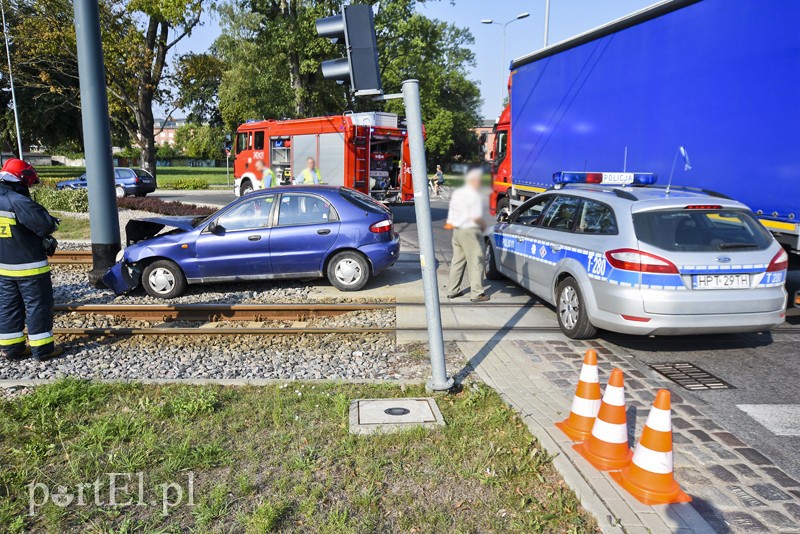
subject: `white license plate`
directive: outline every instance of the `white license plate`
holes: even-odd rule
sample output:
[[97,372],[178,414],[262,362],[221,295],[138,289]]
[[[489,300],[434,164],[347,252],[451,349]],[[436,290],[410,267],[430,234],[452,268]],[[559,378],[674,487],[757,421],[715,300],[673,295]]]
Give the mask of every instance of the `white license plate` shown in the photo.
[[698,290],[733,289],[750,289],[750,274],[724,274],[722,275],[693,275],[693,288]]

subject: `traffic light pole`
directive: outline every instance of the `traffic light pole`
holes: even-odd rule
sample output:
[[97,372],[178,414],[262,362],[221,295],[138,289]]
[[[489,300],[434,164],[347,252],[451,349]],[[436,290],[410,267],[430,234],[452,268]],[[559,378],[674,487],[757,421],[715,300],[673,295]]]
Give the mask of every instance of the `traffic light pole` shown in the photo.
[[427,389],[434,391],[446,391],[452,388],[455,381],[447,376],[445,359],[435,254],[427,179],[427,169],[422,122],[419,80],[405,80],[402,86],[402,95],[404,100],[414,193],[414,201],[420,251],[420,258],[428,333],[429,349],[432,368],[432,377],[427,384]]
[[115,258],[121,247],[112,155],[108,105],[103,54],[102,50],[98,2],[94,0],[74,0],[74,19],[76,31],[82,119],[87,172],[93,269],[89,274],[89,281],[96,286],[101,285],[101,278],[105,271],[115,263]]

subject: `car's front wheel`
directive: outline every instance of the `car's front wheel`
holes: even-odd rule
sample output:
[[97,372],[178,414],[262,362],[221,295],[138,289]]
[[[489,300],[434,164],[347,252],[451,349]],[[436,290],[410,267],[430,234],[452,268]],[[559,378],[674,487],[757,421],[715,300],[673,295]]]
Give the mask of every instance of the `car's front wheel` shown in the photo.
[[341,291],[356,291],[362,289],[367,282],[370,276],[369,265],[365,257],[357,252],[349,251],[345,251],[337,254],[329,261],[327,269],[327,277],[331,284]]
[[503,276],[497,267],[494,248],[487,239],[485,250],[485,275],[488,280],[500,280]]
[[142,274],[142,284],[146,292],[151,296],[164,299],[170,299],[181,295],[185,290],[187,286],[186,278],[178,265],[170,260],[158,260],[146,266]]
[[572,339],[582,339],[591,338],[596,335],[597,330],[591,323],[588,317],[582,292],[576,280],[571,277],[567,277],[558,284],[556,291],[556,307],[558,322],[563,334]]
[[124,187],[118,185],[115,190],[117,199],[118,198],[122,198],[126,197],[126,192],[124,188]]

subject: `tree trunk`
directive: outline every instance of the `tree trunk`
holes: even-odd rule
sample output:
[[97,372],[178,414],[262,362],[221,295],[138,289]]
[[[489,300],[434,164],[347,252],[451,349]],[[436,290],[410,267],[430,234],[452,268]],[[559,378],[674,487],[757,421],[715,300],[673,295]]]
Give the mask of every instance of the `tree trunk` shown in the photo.
[[152,109],[152,101],[148,104],[143,106],[140,111],[139,123],[138,142],[141,149],[141,155],[140,159],[142,168],[147,171],[155,177],[157,173],[156,166],[157,154],[153,132],[154,132],[154,119]]

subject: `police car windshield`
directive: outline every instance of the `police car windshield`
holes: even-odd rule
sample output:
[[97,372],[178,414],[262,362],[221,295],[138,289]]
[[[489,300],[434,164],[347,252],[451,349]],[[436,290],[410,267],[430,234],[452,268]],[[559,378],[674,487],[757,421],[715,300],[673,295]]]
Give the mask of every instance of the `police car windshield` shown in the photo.
[[669,209],[634,213],[633,220],[636,236],[640,241],[667,251],[682,252],[709,252],[740,249],[764,250],[771,244],[772,238],[766,229],[746,210],[724,209],[720,210],[688,209]]

